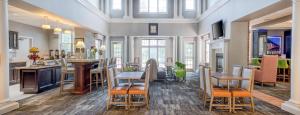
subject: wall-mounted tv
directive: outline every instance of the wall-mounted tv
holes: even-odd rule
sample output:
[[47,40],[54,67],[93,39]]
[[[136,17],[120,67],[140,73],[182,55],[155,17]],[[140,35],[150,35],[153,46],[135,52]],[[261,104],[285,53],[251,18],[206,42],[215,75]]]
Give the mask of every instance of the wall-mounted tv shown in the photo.
[[219,39],[220,37],[224,37],[224,31],[223,20],[221,20],[213,24],[212,25],[212,34],[213,40]]

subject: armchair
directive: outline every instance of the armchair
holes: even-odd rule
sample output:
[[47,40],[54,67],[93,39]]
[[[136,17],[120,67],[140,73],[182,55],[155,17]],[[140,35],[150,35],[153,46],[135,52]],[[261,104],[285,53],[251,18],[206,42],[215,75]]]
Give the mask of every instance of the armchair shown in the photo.
[[277,70],[277,66],[278,56],[276,55],[265,55],[262,60],[261,67],[261,69],[260,70],[256,70],[255,73],[255,79],[253,79],[257,82],[261,83],[262,87],[264,83],[273,83],[275,87],[276,86]]

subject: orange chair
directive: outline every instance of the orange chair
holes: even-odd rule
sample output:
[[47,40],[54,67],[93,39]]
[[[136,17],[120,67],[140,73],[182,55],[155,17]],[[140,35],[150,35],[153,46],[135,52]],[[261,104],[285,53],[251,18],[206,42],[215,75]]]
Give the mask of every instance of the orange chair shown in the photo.
[[[252,69],[244,68],[246,69],[243,69],[242,77],[244,78],[248,78],[250,80],[243,80],[241,83],[241,87],[240,89],[236,89],[232,90],[233,106],[233,110],[234,112],[236,107],[250,106],[252,108],[252,112],[254,112],[254,103],[252,94],[254,83],[254,73]],[[250,104],[236,104],[236,99],[239,98],[250,98]]]
[[262,87],[264,83],[273,83],[275,88],[276,84],[277,76],[277,68],[278,56],[276,55],[265,55],[262,60],[261,67],[261,69],[260,70],[256,70],[255,72],[255,76],[254,80],[257,82],[261,83]]
[[[150,101],[149,92],[149,88],[150,72],[150,64],[148,65],[147,66],[145,80],[144,86],[134,86],[134,85],[130,88],[128,92],[129,98],[129,106],[140,106],[136,104],[145,104],[147,105],[147,109],[149,109],[149,99]],[[134,95],[139,95],[143,96],[143,101],[145,102],[133,102],[132,97]]]
[[[107,105],[107,110],[108,110],[110,105],[121,105],[125,106],[126,110],[128,107],[127,107],[128,105],[128,99],[127,101],[128,94],[127,96],[128,92],[128,91],[130,87],[129,85],[120,86],[116,86],[114,76],[114,72],[113,68],[109,68],[108,70],[107,68],[107,78],[108,88]],[[124,101],[123,102],[121,101],[115,101],[118,99],[116,99],[117,97],[115,96],[122,97],[120,98],[124,97]]]
[[[205,79],[206,91],[206,95],[204,101],[205,99],[204,103],[206,103],[207,96],[210,96],[210,104],[209,111],[211,111],[213,106],[220,106],[227,107],[229,108],[229,112],[231,112],[231,92],[226,89],[216,88],[213,87],[211,80],[211,72],[210,68],[205,68]],[[214,104],[215,98],[218,98],[216,97],[227,98],[228,98],[228,100],[227,104]]]

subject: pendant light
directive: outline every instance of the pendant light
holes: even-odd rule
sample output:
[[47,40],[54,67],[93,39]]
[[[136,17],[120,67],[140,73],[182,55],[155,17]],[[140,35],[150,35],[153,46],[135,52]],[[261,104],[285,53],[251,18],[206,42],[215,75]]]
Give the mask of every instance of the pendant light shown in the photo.
[[58,33],[62,32],[62,28],[60,28],[60,23],[57,19],[56,23],[57,21],[57,24],[55,28],[54,29],[54,33],[58,34]]
[[46,16],[44,16],[44,23],[41,27],[44,29],[51,29],[51,25],[48,24],[48,17]]

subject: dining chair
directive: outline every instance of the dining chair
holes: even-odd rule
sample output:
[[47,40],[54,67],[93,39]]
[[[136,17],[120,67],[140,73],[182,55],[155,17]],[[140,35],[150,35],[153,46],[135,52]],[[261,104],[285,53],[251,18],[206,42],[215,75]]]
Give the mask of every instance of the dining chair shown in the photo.
[[[145,82],[144,84],[146,85],[142,86],[131,86],[128,92],[129,98],[129,105],[132,106],[139,106],[134,104],[146,104],[148,110],[149,108],[149,103],[150,99],[149,92],[149,88],[150,72],[150,63],[148,66],[147,64],[148,68],[146,70]],[[133,94],[134,95],[139,95],[143,97],[143,102],[136,101],[135,103],[132,99]]]
[[[204,69],[205,75],[205,79],[206,91],[206,95],[204,101],[204,107],[205,105],[207,101],[206,101],[208,97],[207,96],[211,97],[210,98],[210,100],[209,103],[210,101],[209,111],[213,110],[212,109],[212,107],[217,106],[227,107],[229,108],[229,112],[231,112],[231,92],[226,89],[220,88],[214,88],[212,83],[211,80],[211,72],[210,68],[206,68]],[[214,102],[216,98],[227,98],[228,100],[226,105],[225,103],[225,99],[224,102],[223,100],[224,104],[220,104],[214,103]]]
[[[75,81],[76,81],[75,78],[76,80],[75,73],[75,68],[71,67],[68,67],[67,61],[63,58],[59,61],[61,61],[61,67],[62,65],[61,73],[60,88],[60,96],[62,92],[66,91],[64,88],[65,83],[73,83],[73,87],[74,87],[73,89],[68,89],[68,91],[71,91],[75,88]],[[67,77],[70,73],[71,74],[74,76],[73,79],[74,80],[67,79]]]
[[[99,63],[97,68],[93,69],[90,70],[90,85],[89,83],[90,88],[90,92],[92,92],[92,85],[95,84],[96,84],[97,91],[98,91],[99,77],[100,79],[101,84],[102,92],[104,92],[104,76],[103,72],[104,66],[105,61],[102,59],[100,59]],[[92,75],[96,74],[95,75],[95,76]],[[99,76],[100,73],[100,78]]]
[[199,91],[199,97],[201,97],[201,92],[203,92],[202,99],[206,98],[205,97],[206,88],[205,87],[205,77],[204,70],[205,66],[204,65],[200,65],[199,68],[199,85],[200,83],[199,88],[200,86]]
[[[235,77],[241,77],[242,72],[242,68],[244,68],[240,65],[234,65],[232,69],[232,76]],[[240,83],[240,81],[233,80],[232,82],[231,80],[231,86],[236,88],[239,87]]]
[[[251,107],[253,113],[254,111],[254,102],[252,93],[254,85],[254,70],[248,68],[244,68],[242,73],[242,77],[245,78],[249,79],[247,80],[243,80],[241,83],[241,88],[232,90],[231,93],[232,91],[233,105],[233,111],[235,111],[236,107],[240,107],[247,106]],[[243,103],[239,104],[236,104],[236,100],[239,98],[250,98],[250,105],[249,103],[247,104]]]
[[[107,111],[111,105],[121,105],[125,106],[125,109],[129,108],[128,107],[128,96],[127,94],[130,87],[131,86],[116,86],[115,83],[115,79],[114,75],[113,68],[109,68],[108,70],[107,68],[107,80],[108,86],[107,103]],[[117,99],[119,98],[124,98],[122,99]],[[123,100],[125,101],[122,101]]]

